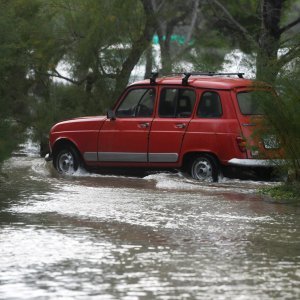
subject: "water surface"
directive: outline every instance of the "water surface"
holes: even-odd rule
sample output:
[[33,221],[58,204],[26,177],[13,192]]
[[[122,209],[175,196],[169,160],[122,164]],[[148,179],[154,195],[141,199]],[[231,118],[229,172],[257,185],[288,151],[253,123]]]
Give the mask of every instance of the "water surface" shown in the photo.
[[300,238],[299,233],[300,221],[300,208],[267,202],[255,193],[257,189],[274,183],[222,179],[220,183],[199,183],[184,177],[179,173],[158,173],[138,177],[92,174],[82,171],[71,177],[59,177],[50,165],[27,150],[6,161],[3,168],[5,176],[0,177],[0,244],[0,299],[227,299],[300,299]]

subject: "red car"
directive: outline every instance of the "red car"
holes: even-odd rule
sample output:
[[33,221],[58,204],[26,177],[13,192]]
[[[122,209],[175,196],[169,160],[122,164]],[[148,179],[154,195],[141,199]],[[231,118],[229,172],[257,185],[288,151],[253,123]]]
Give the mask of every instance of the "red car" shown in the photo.
[[[222,166],[243,166],[249,168],[269,167],[273,162],[266,157],[273,157],[278,151],[278,144],[271,136],[259,142],[250,137],[262,118],[259,103],[254,96],[256,91],[252,81],[243,78],[242,73],[209,73],[185,73],[171,77],[157,78],[157,73],[153,73],[152,78],[129,85],[115,104],[113,109],[107,112],[107,116],[83,117],[65,121],[55,124],[50,131],[50,154],[47,159],[53,159],[53,163],[58,172],[64,174],[71,174],[77,170],[79,166],[90,167],[106,167],[185,168],[195,180],[217,181]],[[271,88],[264,86],[262,90],[269,93]],[[229,77],[229,75],[237,75],[237,78]]]

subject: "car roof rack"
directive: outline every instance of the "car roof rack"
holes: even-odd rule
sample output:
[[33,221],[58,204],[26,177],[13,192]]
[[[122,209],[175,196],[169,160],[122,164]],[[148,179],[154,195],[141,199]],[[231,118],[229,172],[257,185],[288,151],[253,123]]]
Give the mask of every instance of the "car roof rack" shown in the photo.
[[243,78],[244,73],[236,72],[238,73],[233,72],[235,73],[229,72],[231,73],[221,72],[214,72],[208,71],[210,72],[188,72],[180,73],[185,76],[182,79],[182,84],[187,86],[189,77],[194,76],[238,76],[239,78]]
[[156,83],[156,78],[158,77],[159,73],[157,72],[151,72],[150,83],[151,85],[155,85]]
[[[188,85],[188,81],[189,77],[194,76],[238,76],[239,78],[243,78],[244,73],[238,72],[228,72],[230,73],[224,72],[214,72],[210,71],[208,72],[189,72],[173,73],[169,74],[172,75],[183,75],[182,82],[183,85]],[[152,85],[156,84],[156,80],[159,74],[158,72],[153,72],[151,73],[150,82]]]

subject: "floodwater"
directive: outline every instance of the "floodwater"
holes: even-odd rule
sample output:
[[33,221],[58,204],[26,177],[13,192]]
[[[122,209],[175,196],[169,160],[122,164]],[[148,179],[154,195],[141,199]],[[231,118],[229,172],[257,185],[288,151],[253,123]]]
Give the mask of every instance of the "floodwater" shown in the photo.
[[262,198],[255,193],[257,189],[274,183],[222,179],[220,183],[200,183],[185,178],[179,173],[160,173],[136,177],[99,175],[80,171],[72,177],[57,176],[50,163],[45,162],[35,154],[35,149],[26,149],[4,163],[3,174],[0,178],[0,299],[201,299],[300,299],[300,208],[282,204],[275,204]]

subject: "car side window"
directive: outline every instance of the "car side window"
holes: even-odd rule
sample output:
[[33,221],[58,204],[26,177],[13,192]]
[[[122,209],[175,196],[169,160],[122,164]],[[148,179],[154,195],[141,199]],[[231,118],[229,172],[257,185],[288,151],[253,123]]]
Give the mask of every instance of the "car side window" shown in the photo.
[[159,116],[163,118],[186,118],[191,117],[196,99],[194,90],[190,89],[166,88],[161,91],[159,107]]
[[119,106],[116,111],[116,116],[122,118],[146,117],[152,116],[154,108],[155,96],[155,91],[153,88],[147,89],[133,89],[129,91]]
[[208,91],[210,92],[204,92],[201,97],[197,112],[197,116],[201,118],[220,118],[222,115],[222,109],[221,100],[219,94],[216,92]]

